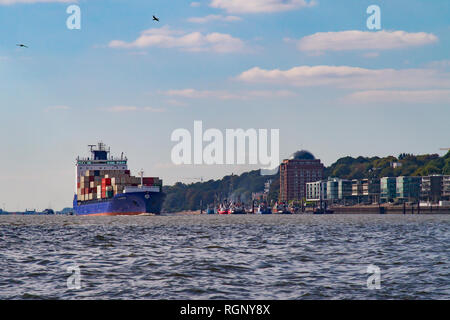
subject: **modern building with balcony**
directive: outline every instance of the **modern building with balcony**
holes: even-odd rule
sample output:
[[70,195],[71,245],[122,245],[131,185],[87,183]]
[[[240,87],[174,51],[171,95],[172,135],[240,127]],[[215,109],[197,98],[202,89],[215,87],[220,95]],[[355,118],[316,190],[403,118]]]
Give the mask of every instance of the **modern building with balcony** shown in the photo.
[[422,180],[421,177],[407,176],[401,176],[396,178],[396,197],[398,201],[405,202],[414,202],[419,201],[420,197],[421,183]]
[[380,200],[380,179],[373,178],[375,179],[368,179],[352,180],[352,196],[354,200],[358,203],[378,203]]
[[325,190],[326,194],[326,200],[330,203],[346,202],[352,200],[352,181],[338,178],[328,178],[328,180],[322,182],[326,184]]
[[443,176],[442,196],[442,200],[445,200],[450,201],[450,175],[445,175],[447,176]]
[[352,196],[354,197],[358,197],[358,198],[363,196],[362,180],[357,179],[353,179],[352,182]]
[[332,203],[334,202],[338,202],[339,200],[338,183],[339,179],[337,178],[329,178],[326,183],[327,185],[327,200]]
[[352,200],[352,182],[351,180],[339,179],[338,182],[338,199],[345,202],[345,201]]
[[393,202],[397,195],[396,192],[397,192],[396,187],[396,178],[394,177],[384,177],[380,179],[380,196],[381,202]]
[[421,192],[420,196],[422,200],[431,203],[437,203],[443,198],[444,194],[444,176],[440,175],[431,175],[422,177],[421,188]]
[[306,183],[306,201],[317,202],[323,201],[327,200],[327,181],[321,180],[323,181],[310,182]]

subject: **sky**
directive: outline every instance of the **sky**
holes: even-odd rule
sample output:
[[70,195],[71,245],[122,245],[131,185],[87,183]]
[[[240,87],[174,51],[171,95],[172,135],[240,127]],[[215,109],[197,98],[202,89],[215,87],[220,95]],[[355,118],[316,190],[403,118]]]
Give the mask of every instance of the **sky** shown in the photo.
[[[450,2],[446,0],[341,0],[215,0],[193,1],[81,0],[0,0],[0,144],[2,156],[0,166],[0,207],[10,211],[51,207],[58,210],[71,205],[76,157],[89,155],[87,145],[101,141],[110,146],[113,154],[126,153],[133,175],[143,168],[145,175],[161,177],[166,184],[214,179],[258,168],[254,165],[173,165],[171,151],[175,144],[170,138],[174,130],[184,128],[192,132],[195,120],[203,121],[203,129],[280,129],[280,160],[300,149],[309,150],[327,166],[343,156],[396,156],[401,153],[443,153],[439,148],[450,147]],[[368,30],[366,9],[371,5],[379,5],[381,30]],[[70,15],[66,10],[73,4],[79,6],[81,15],[80,29],[68,29],[66,23]],[[153,14],[161,21],[152,21]],[[24,43],[28,48],[16,46]]]

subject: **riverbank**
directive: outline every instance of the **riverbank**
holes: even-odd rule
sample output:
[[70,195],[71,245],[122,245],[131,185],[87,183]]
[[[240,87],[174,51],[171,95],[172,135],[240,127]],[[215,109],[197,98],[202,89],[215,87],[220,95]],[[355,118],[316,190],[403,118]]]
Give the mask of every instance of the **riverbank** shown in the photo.
[[[184,210],[186,211],[175,212],[167,213],[163,213],[163,215],[200,215],[201,213],[201,211],[199,210]],[[204,215],[206,213],[204,209],[203,212]]]
[[436,205],[434,206],[420,207],[416,205],[408,205],[367,205],[345,206],[334,206],[330,208],[337,214],[402,214],[450,214],[450,207],[446,206],[446,207]]
[[[328,209],[334,210],[333,214],[450,214],[450,206],[444,206],[446,207],[435,205],[436,206],[419,207],[416,205],[407,205],[365,205],[343,206],[332,206]],[[202,211],[198,210],[188,210],[172,213],[163,213],[163,215],[200,215]],[[308,214],[312,214],[312,208],[307,208],[304,213]],[[207,214],[205,210],[203,210],[203,214]]]

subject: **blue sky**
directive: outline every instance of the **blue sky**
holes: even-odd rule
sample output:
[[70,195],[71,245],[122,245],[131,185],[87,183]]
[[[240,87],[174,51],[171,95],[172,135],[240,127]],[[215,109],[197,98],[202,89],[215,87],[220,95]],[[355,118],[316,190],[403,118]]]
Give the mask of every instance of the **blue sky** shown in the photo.
[[[74,161],[77,155],[87,155],[87,145],[102,139],[117,154],[124,151],[130,159],[130,167],[135,173],[142,167],[148,175],[162,177],[168,185],[176,181],[193,182],[189,178],[218,178],[226,174],[243,172],[254,166],[175,166],[171,163],[170,152],[175,143],[170,141],[171,132],[179,127],[193,130],[193,120],[202,120],[204,128],[275,128],[280,129],[280,157],[285,158],[301,147],[310,150],[327,165],[344,156],[397,155],[402,152],[417,153],[439,153],[439,147],[449,147],[450,91],[450,4],[447,0],[421,1],[416,0],[374,1],[232,0],[180,1],[104,1],[0,0],[0,126],[2,157],[0,169],[0,207],[5,203],[8,210],[69,206],[73,195]],[[367,7],[375,3],[381,7],[381,31],[367,30]],[[81,30],[68,30],[66,7],[76,3],[81,9]],[[30,48],[18,48],[17,43],[25,43]],[[160,22],[152,21],[152,15],[159,16]]]

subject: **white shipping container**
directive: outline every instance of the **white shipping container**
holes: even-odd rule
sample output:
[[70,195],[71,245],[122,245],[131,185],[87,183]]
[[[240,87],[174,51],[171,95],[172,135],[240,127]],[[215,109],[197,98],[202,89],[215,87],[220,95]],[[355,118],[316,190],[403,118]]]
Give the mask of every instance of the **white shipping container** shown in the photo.
[[126,186],[124,189],[124,193],[141,192],[147,192],[145,191],[152,192],[160,192],[160,187],[158,186],[145,186],[141,188],[141,187],[130,186]]

